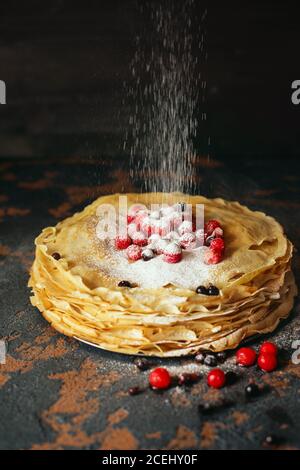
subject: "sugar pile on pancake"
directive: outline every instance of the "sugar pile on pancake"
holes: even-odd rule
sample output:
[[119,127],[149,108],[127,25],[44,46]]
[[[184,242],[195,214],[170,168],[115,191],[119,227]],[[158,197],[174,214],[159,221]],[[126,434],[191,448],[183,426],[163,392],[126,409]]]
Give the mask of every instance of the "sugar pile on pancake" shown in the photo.
[[[102,204],[111,204],[118,208],[119,195],[106,196],[99,199],[82,211],[53,227],[45,228],[36,240],[36,256],[31,271],[29,284],[33,293],[31,300],[53,327],[65,334],[108,350],[130,354],[140,354],[166,357],[192,354],[203,349],[218,351],[237,347],[242,340],[255,334],[273,331],[281,319],[286,318],[292,308],[297,290],[291,269],[292,245],[286,237],[280,224],[270,217],[260,212],[254,212],[236,202],[179,194],[128,194],[128,206],[137,202],[148,206],[162,203],[172,205],[181,201],[192,205],[205,204],[205,220],[213,219],[220,221],[224,234],[226,250],[222,260],[216,264],[205,263],[207,246],[196,246],[194,250],[183,250],[180,262],[173,264],[164,261],[162,253],[146,261],[139,259],[133,262],[127,259],[124,250],[116,250],[112,240],[101,240],[97,237],[98,209]],[[201,286],[207,287],[212,286],[216,288],[214,295],[207,295],[196,287]]]

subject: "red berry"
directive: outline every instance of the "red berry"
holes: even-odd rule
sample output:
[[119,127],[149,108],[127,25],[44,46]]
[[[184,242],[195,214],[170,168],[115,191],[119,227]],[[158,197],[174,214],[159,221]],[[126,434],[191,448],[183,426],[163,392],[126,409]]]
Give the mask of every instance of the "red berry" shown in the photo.
[[132,261],[136,261],[142,258],[142,248],[136,245],[132,245],[127,248],[127,255],[128,259]]
[[239,365],[248,367],[254,365],[254,364],[256,360],[256,352],[251,348],[243,347],[245,348],[240,348],[236,353],[236,360]]
[[207,384],[211,387],[216,388],[220,388],[224,386],[226,381],[226,377],[224,372],[221,369],[217,368],[216,369],[212,369],[209,373],[207,377]]
[[278,354],[278,349],[276,345],[274,343],[270,342],[265,342],[261,345],[260,350],[260,354],[266,354],[264,353],[276,355]]
[[115,240],[115,245],[116,249],[121,250],[128,248],[132,243],[132,241],[130,237],[126,236],[127,237],[118,236]]
[[221,226],[219,222],[220,221],[215,220],[211,219],[213,220],[209,220],[205,225],[205,227],[204,229],[208,236],[212,234],[215,229]]
[[213,264],[217,264],[222,261],[222,253],[215,251],[209,249],[205,254],[204,257],[204,262],[209,265]]
[[138,231],[132,234],[132,241],[134,245],[137,245],[141,247],[145,246],[148,244],[148,240],[144,233],[142,232],[138,232]]
[[171,377],[167,369],[160,367],[155,369],[150,373],[149,378],[149,382],[152,388],[157,389],[166,389],[170,386],[171,382]]
[[258,365],[263,371],[270,372],[276,369],[278,364],[277,357],[276,355],[268,353],[262,353],[264,354],[260,354],[258,358]]
[[221,238],[216,238],[211,242],[210,247],[210,249],[215,252],[221,253],[221,255],[224,251],[225,247],[224,240]]

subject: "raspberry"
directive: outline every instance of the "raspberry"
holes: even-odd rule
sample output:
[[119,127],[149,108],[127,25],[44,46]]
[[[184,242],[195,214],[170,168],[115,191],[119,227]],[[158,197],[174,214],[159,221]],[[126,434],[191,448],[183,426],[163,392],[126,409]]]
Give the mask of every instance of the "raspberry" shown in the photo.
[[261,345],[260,350],[260,354],[266,354],[264,353],[271,354],[272,354],[276,356],[278,353],[278,349],[276,345],[274,343],[270,342],[265,342]]
[[134,261],[141,259],[142,255],[142,250],[139,246],[135,245],[132,245],[127,248],[127,256],[129,260]]
[[178,231],[181,236],[186,233],[190,233],[193,232],[193,223],[191,221],[185,220],[186,221],[182,222],[180,226],[178,227]]
[[215,252],[222,254],[223,254],[225,247],[224,240],[221,238],[216,238],[212,240],[210,244],[210,249]]
[[204,255],[204,262],[209,265],[214,264],[218,264],[221,260],[222,262],[222,255],[221,253],[216,251],[212,251],[210,248]]
[[149,378],[149,382],[152,388],[155,389],[166,389],[170,386],[171,382],[171,377],[169,373],[165,368],[160,367],[155,369],[150,373]]
[[276,369],[278,364],[277,357],[275,354],[265,353],[261,354],[260,354],[258,358],[258,365],[263,371],[270,372]]
[[204,230],[202,229],[198,229],[200,230],[197,230],[195,234],[196,236],[197,243],[201,246],[205,245],[204,244],[204,239],[205,235],[204,234]]
[[218,227],[213,231],[212,236],[215,238],[223,238],[223,233],[224,235],[223,229],[219,227]]
[[153,222],[151,222],[151,220],[147,215],[141,222],[141,228],[144,233],[148,236],[150,236],[153,231],[154,231],[153,226]]
[[175,242],[170,242],[164,251],[164,261],[168,262],[169,263],[174,264],[182,260],[182,251],[179,245]]
[[141,247],[145,246],[148,244],[148,240],[146,236],[145,236],[143,232],[136,231],[136,232],[132,234],[132,241],[134,245],[137,245]]
[[123,250],[129,247],[132,243],[132,241],[130,237],[125,237],[118,236],[115,240],[115,245],[116,249],[121,250]]
[[207,383],[210,387],[217,388],[217,389],[221,388],[225,385],[226,379],[225,373],[221,370],[221,369],[217,368],[210,371],[207,377]]
[[142,210],[140,211],[136,214],[135,219],[136,224],[141,226],[145,218],[148,218],[148,212],[146,210]]
[[136,216],[138,212],[145,211],[145,206],[141,204],[133,204],[129,209],[128,214],[134,216],[134,217]]
[[180,244],[182,248],[187,249],[191,249],[195,247],[196,236],[192,233],[184,233],[180,238]]
[[212,234],[215,229],[220,227],[220,225],[219,221],[212,219],[205,224],[205,228],[204,229],[208,236]]
[[254,365],[254,364],[256,360],[256,352],[251,348],[243,347],[245,348],[240,348],[236,353],[236,360],[239,365],[247,367],[250,366]]
[[155,250],[157,254],[162,254],[167,247],[168,245],[168,241],[163,239],[161,239],[156,242],[155,243]]

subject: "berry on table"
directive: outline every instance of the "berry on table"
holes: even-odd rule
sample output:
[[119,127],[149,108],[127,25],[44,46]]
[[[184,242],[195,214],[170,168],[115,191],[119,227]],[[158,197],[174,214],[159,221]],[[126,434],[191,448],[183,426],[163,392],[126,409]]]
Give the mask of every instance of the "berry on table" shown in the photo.
[[206,356],[206,353],[202,352],[200,352],[196,354],[195,358],[194,358],[197,363],[203,364]]
[[132,243],[132,241],[130,237],[128,236],[122,237],[124,236],[117,236],[115,240],[115,245],[116,249],[121,250],[123,250],[129,247]]
[[212,354],[207,354],[204,360],[204,364],[210,367],[216,367],[218,363],[217,358]]
[[166,389],[170,386],[171,382],[171,377],[167,369],[163,368],[164,367],[160,367],[155,369],[151,372],[149,376],[149,380],[150,386],[154,389]]
[[262,371],[270,372],[276,369],[278,364],[277,357],[276,355],[268,353],[262,353],[264,354],[260,354],[258,358],[258,365]]
[[125,287],[130,288],[134,287],[134,285],[128,281],[124,280],[122,282],[121,280],[118,284],[118,287]]
[[194,233],[184,233],[180,238],[180,244],[182,248],[187,249],[192,249],[195,247],[196,237]]
[[256,361],[256,353],[253,348],[246,347],[244,347],[239,349],[236,353],[236,360],[238,364],[238,365],[242,366],[247,367],[254,365]]
[[126,252],[127,254],[128,259],[132,261],[136,261],[142,258],[142,248],[136,245],[132,245],[128,247]]
[[135,217],[134,215],[129,215],[128,213],[127,218],[127,223],[130,224],[134,221]]
[[207,295],[212,296],[218,296],[220,292],[218,288],[215,286],[211,284],[208,288],[207,291]]
[[260,354],[264,354],[265,353],[277,355],[278,353],[278,348],[274,343],[270,342],[264,342],[261,346],[259,352]]
[[210,387],[217,388],[217,389],[221,388],[225,385],[226,379],[225,373],[221,370],[221,369],[217,368],[210,371],[207,377],[207,383]]
[[247,398],[251,398],[255,397],[259,395],[259,387],[254,383],[249,383],[245,388],[245,394]]

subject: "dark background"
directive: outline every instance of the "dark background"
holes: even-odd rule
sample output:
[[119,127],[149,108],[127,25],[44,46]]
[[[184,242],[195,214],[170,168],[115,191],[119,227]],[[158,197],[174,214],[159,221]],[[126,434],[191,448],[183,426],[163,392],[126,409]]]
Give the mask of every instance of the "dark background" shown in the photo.
[[[135,0],[90,0],[83,3],[69,0],[53,0],[49,2],[30,0],[23,2],[12,1],[0,3],[0,77],[7,85],[7,106],[0,106],[0,157],[83,157],[119,156],[130,110],[121,105],[124,95],[123,82],[130,80],[129,64],[135,49],[134,40],[141,26]],[[300,107],[291,103],[291,82],[300,78],[298,54],[299,33],[299,14],[292,3],[261,0],[249,2],[209,2],[207,22],[207,103],[208,123],[204,138],[211,136],[210,154],[217,158],[235,157],[239,159],[296,157],[300,155],[299,132]],[[204,10],[208,2],[199,0],[199,10]],[[207,149],[198,147],[198,153],[205,153]]]

